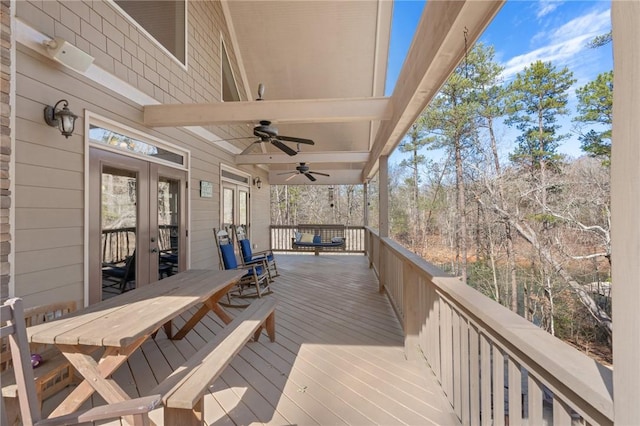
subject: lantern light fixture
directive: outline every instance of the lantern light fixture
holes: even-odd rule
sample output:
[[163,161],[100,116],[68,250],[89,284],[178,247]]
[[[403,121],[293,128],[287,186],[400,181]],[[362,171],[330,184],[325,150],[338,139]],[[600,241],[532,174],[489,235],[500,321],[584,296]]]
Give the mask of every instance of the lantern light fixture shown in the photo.
[[262,179],[261,181],[260,177],[257,177],[253,179],[253,184],[258,188],[256,189],[261,189],[262,185]]
[[[75,121],[78,117],[68,109],[68,101],[63,99],[57,102],[53,107],[48,105],[44,108],[44,117],[45,121],[49,126],[56,127],[60,130],[61,134],[67,138],[73,134],[75,125]],[[61,102],[63,105],[62,109],[57,109]]]

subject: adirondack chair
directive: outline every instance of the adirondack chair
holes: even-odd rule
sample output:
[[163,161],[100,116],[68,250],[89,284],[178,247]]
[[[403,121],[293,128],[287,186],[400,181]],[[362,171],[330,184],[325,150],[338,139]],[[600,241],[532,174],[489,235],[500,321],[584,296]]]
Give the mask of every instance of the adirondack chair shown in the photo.
[[[148,396],[93,408],[83,412],[74,413],[53,418],[43,419],[37,398],[25,323],[22,299],[13,298],[6,301],[0,308],[0,337],[7,337],[10,346],[18,390],[18,395],[22,424],[27,425],[69,425],[111,419],[115,419],[125,416],[133,416],[135,425],[149,425],[148,413],[161,403],[160,395]],[[0,419],[2,425],[8,424],[8,420],[5,418],[6,410],[2,407]]]
[[[228,293],[229,299],[229,304],[232,296],[243,298],[248,297],[261,297],[272,292],[269,286],[269,280],[266,263],[262,262],[250,265],[239,265],[237,261],[236,256],[231,238],[226,230],[217,230],[213,229],[219,256],[220,264],[220,269],[229,270],[243,269],[247,271],[245,275],[239,281],[236,290]],[[241,305],[230,305],[239,307]],[[249,292],[245,291],[249,288]]]
[[248,265],[254,264],[260,262],[265,262],[268,267],[269,276],[270,280],[279,275],[275,258],[272,250],[265,250],[253,253],[251,243],[247,235],[245,225],[239,225],[237,226],[233,225],[232,227],[240,251],[243,264]]

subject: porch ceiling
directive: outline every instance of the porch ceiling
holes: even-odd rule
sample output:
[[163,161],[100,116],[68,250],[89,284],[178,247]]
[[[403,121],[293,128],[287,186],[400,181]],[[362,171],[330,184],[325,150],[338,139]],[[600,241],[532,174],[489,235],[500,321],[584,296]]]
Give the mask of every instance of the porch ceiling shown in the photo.
[[[290,157],[268,144],[257,146],[247,155],[237,155],[237,164],[268,164],[270,184],[311,184],[303,175],[285,182],[289,175],[278,174],[293,169],[300,161],[311,163],[311,170],[330,173],[330,178],[318,177],[317,184],[362,183],[377,172],[379,156],[390,153],[463,56],[465,26],[471,43],[477,38],[501,6],[503,1],[428,1],[421,22],[391,98],[383,99],[393,2],[388,0],[306,1],[267,1],[223,0],[223,8],[231,33],[230,43],[239,54],[240,74],[235,79],[252,98],[256,98],[258,83],[264,83],[264,102],[249,101],[183,106],[183,114],[177,115],[170,105],[149,106],[145,108],[145,122],[151,126],[166,125],[177,126],[239,123],[247,135],[260,118],[276,122],[280,134],[315,140],[315,146],[302,145],[298,155]],[[242,149],[248,142],[241,141],[235,144]]]

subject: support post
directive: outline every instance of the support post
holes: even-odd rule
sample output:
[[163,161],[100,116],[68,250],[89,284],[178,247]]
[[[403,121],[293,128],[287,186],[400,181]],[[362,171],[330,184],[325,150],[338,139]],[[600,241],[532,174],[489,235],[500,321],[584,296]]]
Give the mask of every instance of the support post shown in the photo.
[[381,239],[389,236],[389,190],[388,167],[388,156],[380,156],[379,161],[379,230]]
[[380,249],[379,264],[379,291],[384,292],[386,268],[387,249],[385,245],[385,238],[388,238],[389,234],[389,201],[388,156],[384,155],[379,157],[379,231],[380,241],[379,245]]
[[640,192],[640,145],[637,138],[640,133],[640,81],[638,77],[640,70],[640,52],[637,47],[640,42],[640,0],[612,1],[611,12],[613,35],[614,81],[611,176],[611,231],[613,292],[613,359],[615,367],[613,372],[614,390],[614,422],[621,425],[636,424],[640,418],[640,410],[638,386],[640,382],[640,365],[638,358],[640,347],[640,261]]
[[368,188],[368,184],[366,181],[363,185],[363,202],[364,206],[363,217],[363,223],[365,227],[369,225],[369,201]]

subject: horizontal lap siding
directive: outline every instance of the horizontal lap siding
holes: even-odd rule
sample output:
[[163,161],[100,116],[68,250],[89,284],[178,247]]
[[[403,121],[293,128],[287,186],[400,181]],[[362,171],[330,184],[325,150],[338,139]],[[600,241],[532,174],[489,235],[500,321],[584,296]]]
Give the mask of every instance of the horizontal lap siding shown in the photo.
[[10,166],[13,153],[12,148],[11,135],[15,132],[10,121],[12,106],[10,102],[10,94],[12,90],[11,76],[10,72],[12,59],[10,53],[11,40],[13,39],[13,32],[11,26],[10,12],[11,2],[7,0],[2,0],[0,4],[0,83],[0,204],[0,301],[6,300],[9,296],[10,266],[10,255],[12,251],[12,230],[10,226],[10,210],[12,201],[11,186],[12,176]]
[[[192,268],[216,268],[218,263],[211,229],[219,224],[219,164],[234,165],[232,155],[182,129],[176,128],[144,128],[142,106],[19,44],[17,50],[16,94],[15,247],[16,295],[25,297],[28,306],[59,300],[82,300],[84,291],[84,187],[85,181],[84,112],[91,111],[190,151],[191,165],[189,187],[191,223],[189,237]],[[117,11],[110,2],[74,2],[71,8],[64,2],[38,2],[16,1],[16,18],[48,36],[59,36],[95,57],[95,64],[162,103],[218,102],[221,97],[219,48],[221,31],[236,77],[240,74],[219,2],[188,2],[188,70],[180,66]],[[44,123],[42,116],[44,105],[52,105],[60,99],[67,99],[71,110],[79,116],[73,135],[67,139]],[[256,215],[253,229],[260,247],[267,247],[269,216]],[[222,136],[234,137],[247,135],[247,126],[224,126],[208,129]],[[268,188],[252,199],[253,213],[268,211]],[[214,197],[200,198],[199,189],[201,179],[214,184]],[[258,170],[247,166],[246,171],[256,176]],[[261,170],[262,179],[266,181],[266,174]]]

